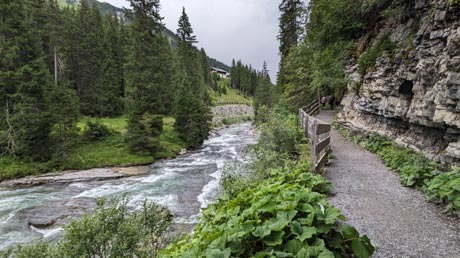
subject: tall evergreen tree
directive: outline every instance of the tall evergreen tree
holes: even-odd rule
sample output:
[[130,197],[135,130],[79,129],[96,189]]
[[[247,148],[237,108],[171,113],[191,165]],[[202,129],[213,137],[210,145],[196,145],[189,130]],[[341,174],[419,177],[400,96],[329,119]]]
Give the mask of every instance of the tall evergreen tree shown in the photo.
[[155,153],[158,149],[158,138],[162,129],[162,121],[160,115],[167,112],[166,107],[171,105],[169,97],[174,90],[174,74],[171,51],[169,44],[162,32],[162,19],[159,13],[160,5],[159,0],[130,0],[133,11],[130,15],[132,20],[130,27],[130,40],[131,38],[127,67],[127,72],[126,76],[129,101],[129,120],[127,141],[130,145],[132,150],[136,152],[146,152]]
[[302,21],[302,15],[304,11],[304,6],[301,0],[282,0],[279,7],[281,14],[279,26],[279,32],[278,39],[280,43],[279,51],[281,56],[281,60],[279,66],[277,86],[282,93],[285,81],[284,74],[284,66],[285,59],[289,54],[292,48],[296,46],[299,42],[299,38],[303,30]]
[[184,7],[180,18],[177,33],[179,39],[178,46],[178,54],[182,72],[183,79],[175,101],[175,112],[176,122],[175,126],[181,137],[190,147],[198,147],[207,137],[209,130],[209,109],[206,104],[210,103],[206,85],[203,78],[203,71],[198,59],[198,53],[193,44],[197,42],[196,37],[194,33]]
[[202,74],[204,81],[208,86],[213,87],[215,88],[212,82],[212,79],[210,73],[211,67],[209,63],[207,54],[206,53],[204,48],[201,48],[200,53],[200,57],[199,55],[201,68],[202,70]]
[[272,85],[268,71],[267,64],[268,63],[264,62],[262,71],[259,73],[258,77],[259,77],[255,92],[254,99],[254,105],[256,116],[258,115],[258,111],[261,106],[266,106],[267,108],[271,108],[272,106],[272,95],[271,97],[272,89]]
[[71,44],[73,53],[69,57],[74,59],[70,61],[71,79],[79,97],[82,114],[94,116],[102,116],[104,112],[104,108],[103,97],[105,93],[102,87],[102,63],[104,55],[102,47],[102,39],[103,31],[101,14],[98,6],[95,1],[91,9],[86,0],[81,0],[74,26],[75,29]]
[[50,153],[51,140],[49,135],[52,128],[52,124],[49,118],[46,93],[52,84],[50,75],[44,61],[39,34],[33,24],[32,16],[27,13],[31,7],[29,1],[1,1],[0,6],[0,19],[3,23],[0,27],[0,64],[0,89],[2,121],[0,125],[0,140],[3,151],[13,155],[18,155],[22,157],[37,160],[46,160],[50,158]]
[[111,13],[107,13],[105,17],[104,26],[104,37],[103,41],[104,57],[104,61],[102,65],[102,89],[104,90],[102,115],[107,116],[116,116],[121,115],[124,111],[123,99],[124,95],[124,55],[120,24],[117,16]]

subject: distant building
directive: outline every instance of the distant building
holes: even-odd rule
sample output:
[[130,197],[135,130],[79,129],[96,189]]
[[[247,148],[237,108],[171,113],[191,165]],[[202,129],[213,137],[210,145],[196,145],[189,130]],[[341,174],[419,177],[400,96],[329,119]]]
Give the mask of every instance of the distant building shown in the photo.
[[221,78],[229,78],[231,74],[226,71],[215,67],[211,67],[211,73],[214,73],[218,74]]

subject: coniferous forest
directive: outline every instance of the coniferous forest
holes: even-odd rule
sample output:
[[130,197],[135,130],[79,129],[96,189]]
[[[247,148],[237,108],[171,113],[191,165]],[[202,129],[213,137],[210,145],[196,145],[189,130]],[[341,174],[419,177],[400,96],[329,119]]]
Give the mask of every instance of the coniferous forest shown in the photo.
[[[183,148],[197,148],[207,137],[210,126],[210,108],[212,101],[208,92],[225,93],[228,86],[240,91],[246,96],[253,96],[260,72],[239,62],[230,69],[235,75],[230,83],[223,83],[210,73],[211,64],[221,67],[226,65],[207,56],[205,50],[196,48],[197,37],[194,33],[185,9],[178,23],[179,27],[175,36],[167,34],[160,13],[160,2],[156,0],[130,0],[131,8],[122,14],[106,11],[102,14],[98,2],[82,0],[77,6],[62,5],[56,0],[2,1],[0,12],[2,42],[1,46],[0,89],[0,163],[5,169],[3,179],[52,170],[86,168],[113,164],[106,160],[116,152],[127,160],[118,163],[125,165],[151,162],[153,157],[167,157]],[[103,147],[101,141],[105,141],[115,149],[96,160]],[[80,157],[82,152],[93,153],[93,158]]]

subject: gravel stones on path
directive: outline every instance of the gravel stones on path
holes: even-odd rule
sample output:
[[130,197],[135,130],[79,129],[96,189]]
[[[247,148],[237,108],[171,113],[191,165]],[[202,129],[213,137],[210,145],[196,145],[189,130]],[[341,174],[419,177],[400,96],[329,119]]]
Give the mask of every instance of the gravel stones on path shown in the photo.
[[[327,169],[326,177],[335,184],[334,193],[329,199],[330,203],[340,209],[347,218],[347,223],[355,227],[363,234],[367,234],[377,248],[373,257],[382,258],[419,258],[460,258],[460,221],[442,214],[442,209],[426,201],[422,193],[417,190],[404,187],[400,184],[398,175],[387,168],[378,156],[367,151],[343,137],[337,131],[331,130],[331,146],[335,158]],[[324,111],[316,117],[327,122],[332,122],[334,112]]]

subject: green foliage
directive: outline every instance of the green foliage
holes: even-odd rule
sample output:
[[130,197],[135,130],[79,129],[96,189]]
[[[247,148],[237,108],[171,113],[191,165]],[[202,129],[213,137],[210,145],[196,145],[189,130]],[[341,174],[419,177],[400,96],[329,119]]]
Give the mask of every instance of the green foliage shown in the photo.
[[221,123],[224,125],[230,125],[243,122],[251,121],[253,119],[249,116],[244,116],[240,117],[226,117],[222,119]]
[[460,217],[460,169],[457,167],[450,172],[440,174],[434,177],[427,185],[425,192],[428,200],[432,201],[446,205],[446,211],[456,215]]
[[231,103],[235,103],[252,105],[252,97],[246,96],[239,91],[232,88],[228,87],[230,82],[229,79],[220,78],[217,82],[216,90],[210,90],[209,94],[213,104],[216,105],[226,104]]
[[143,208],[132,212],[128,212],[126,200],[107,205],[104,199],[98,201],[98,207],[95,212],[85,215],[79,220],[75,220],[65,227],[63,237],[55,244],[39,243],[35,245],[20,248],[3,257],[19,258],[26,257],[99,257],[156,257],[159,249],[165,244],[164,233],[172,222],[172,214],[165,208],[152,203],[144,202]]
[[396,49],[396,45],[390,40],[389,35],[385,35],[378,44],[374,47],[369,48],[366,52],[362,54],[358,61],[359,63],[359,72],[361,76],[364,76],[369,70],[369,69],[373,68],[376,62],[377,58],[381,57],[384,51],[388,51],[391,52],[395,50]]
[[[317,97],[318,93],[324,96],[334,94],[337,100],[342,98],[348,82],[344,72],[346,63],[352,55],[353,43],[361,37],[370,36],[372,39],[372,32],[384,16],[391,12],[396,19],[401,19],[414,15],[414,1],[399,1],[382,0],[368,1],[360,0],[356,1],[336,0],[313,0],[308,2],[308,7],[302,10],[308,17],[306,25],[299,25],[303,32],[307,32],[303,40],[299,41],[290,40],[291,43],[286,45],[285,35],[294,35],[289,38],[295,39],[294,27],[296,19],[292,9],[280,8],[282,13],[280,21],[280,50],[283,49],[277,86],[279,94],[286,97],[292,107],[299,108],[306,105]],[[360,71],[362,75],[375,64],[376,59],[382,55],[383,51],[392,51],[396,47],[390,42],[389,37],[385,37],[374,47],[369,49],[360,59]],[[293,3],[297,1],[283,1],[283,5],[289,2]]]
[[195,148],[199,147],[207,137],[209,129],[209,124],[210,116],[207,108],[199,98],[191,90],[190,84],[182,86],[178,93],[175,104],[176,110],[175,114],[176,122],[175,126],[176,130],[179,134],[181,139],[186,143],[188,147]]
[[294,170],[286,169],[272,170],[270,178],[253,184],[237,194],[233,199],[231,195],[223,195],[216,204],[211,205],[203,211],[201,222],[195,229],[193,235],[177,242],[160,253],[160,257],[294,257],[299,254],[307,257],[370,257],[374,250],[367,236],[360,237],[355,229],[345,224],[340,227],[337,221],[345,219],[338,210],[327,203],[327,197],[320,193],[330,190],[330,184],[319,175],[314,175],[308,172],[307,166],[299,166]]
[[258,83],[258,72],[250,66],[243,64],[241,60],[237,61],[233,60],[232,62],[232,66],[230,70],[231,74],[231,80],[230,84],[231,88],[238,90],[246,96],[253,96],[255,92],[256,87]]
[[278,112],[273,112],[270,116],[268,122],[261,125],[261,132],[259,142],[250,149],[250,153],[252,161],[252,168],[263,177],[266,177],[270,168],[278,167],[282,167],[289,164],[291,160],[294,160],[298,158],[301,152],[300,148],[302,148],[301,144],[305,142],[303,134],[298,125],[298,121],[296,115],[285,115]]
[[356,142],[366,149],[379,155],[388,167],[399,174],[401,183],[405,186],[409,187],[413,187],[424,191],[428,200],[447,205],[446,212],[460,216],[460,188],[458,187],[460,182],[460,172],[458,168],[453,169],[453,171],[448,173],[442,173],[438,172],[436,163],[424,157],[420,154],[413,153],[405,149],[398,147],[393,143],[384,137],[372,134],[368,136],[357,134],[352,134],[343,127],[335,123],[335,127],[346,137]]
[[191,236],[187,236],[161,251],[159,257],[305,257],[356,257],[363,258],[370,257],[375,250],[366,236],[362,236],[352,227],[338,221],[346,219],[338,210],[328,204],[326,195],[332,188],[332,184],[321,176],[310,172],[308,162],[297,162],[299,149],[304,148],[301,144],[302,137],[295,116],[289,116],[284,106],[276,106],[268,123],[261,126],[261,136],[259,142],[250,153],[250,165],[241,164],[228,167],[224,169],[221,183],[223,191],[216,203],[203,210],[200,222]]
[[[266,62],[264,62],[263,69],[258,75],[257,84],[254,95],[254,106],[256,121],[257,121],[259,115],[265,116],[265,114],[260,114],[260,108],[264,106],[270,109],[272,107],[273,101],[272,93],[274,88],[272,84],[269,76]],[[265,112],[265,109],[261,110]]]
[[[0,180],[11,179],[46,172],[64,170],[87,169],[99,167],[120,166],[131,166],[149,164],[153,163],[157,159],[175,157],[186,145],[180,138],[178,134],[174,129],[175,120],[171,117],[165,117],[163,120],[163,128],[162,133],[159,138],[159,150],[155,155],[147,154],[133,154],[126,143],[127,123],[126,117],[114,118],[97,118],[99,119],[85,117],[78,122],[78,127],[82,135],[76,136],[74,144],[67,150],[67,155],[66,159],[52,160],[48,162],[36,162],[8,156],[0,156]],[[91,142],[85,140],[83,135],[88,123],[98,121],[110,129],[114,133],[102,140]]]
[[48,111],[51,117],[53,127],[50,136],[53,141],[54,157],[58,161],[62,162],[68,159],[69,152],[76,142],[78,131],[76,124],[78,120],[79,110],[79,102],[75,91],[65,85],[55,85],[51,90],[49,98],[50,105]]
[[144,154],[155,154],[159,149],[159,138],[161,134],[163,127],[163,117],[146,112],[140,116],[132,116],[129,121],[128,128],[127,136],[126,140],[130,148],[133,153]]
[[197,41],[187,15],[184,8],[179,19],[177,34],[179,38],[178,47],[178,56],[181,61],[181,84],[179,87],[174,104],[176,122],[175,127],[181,138],[187,145],[188,147],[195,148],[199,147],[207,138],[210,125],[210,111],[208,107],[210,100],[204,75],[203,66],[206,66],[204,57],[206,54],[202,51],[201,58],[202,64],[200,64],[199,55],[193,45]]
[[90,121],[89,120],[87,124],[87,128],[84,132],[84,138],[88,140],[89,141],[98,141],[104,139],[113,134],[113,130],[112,132],[108,127],[97,120],[94,122]]

